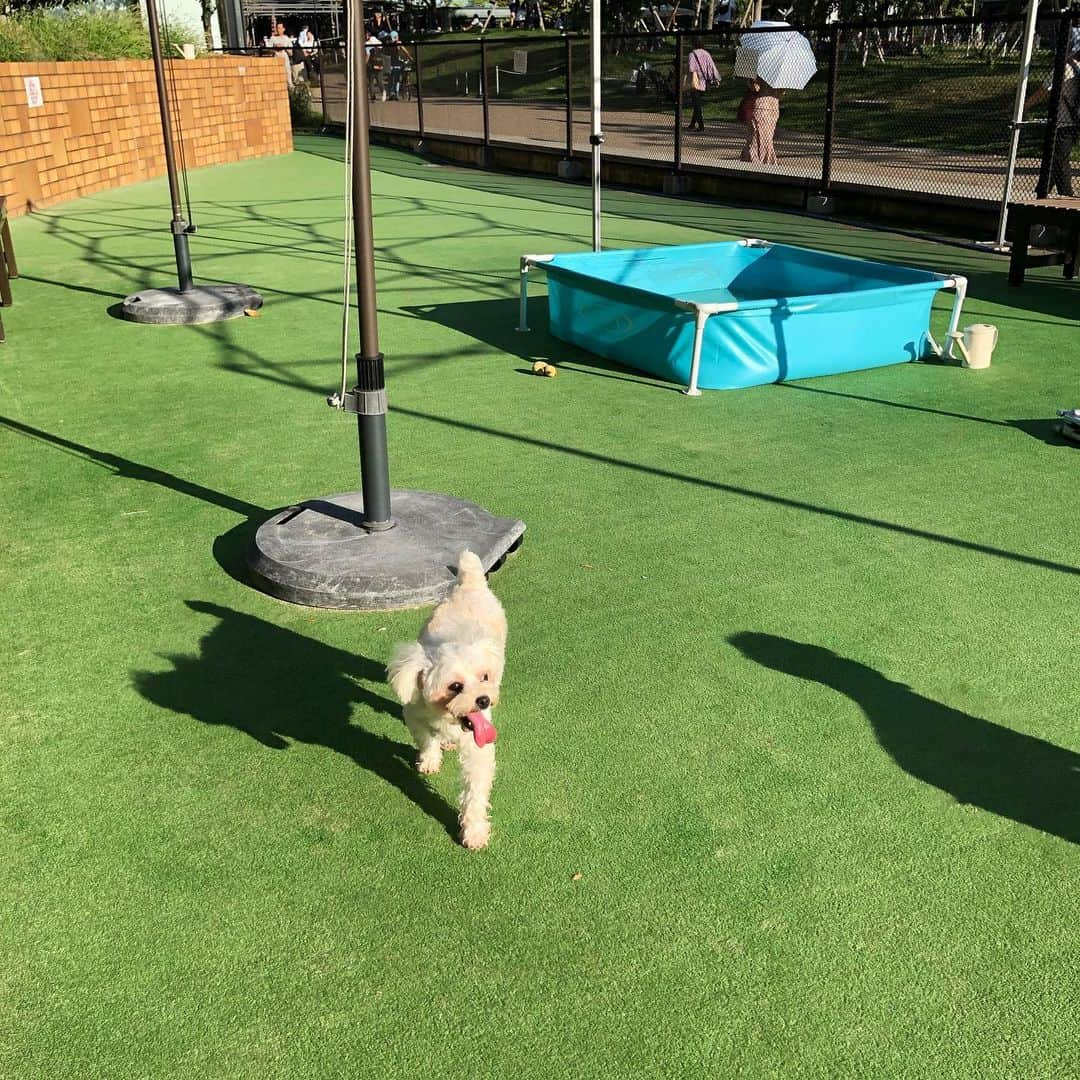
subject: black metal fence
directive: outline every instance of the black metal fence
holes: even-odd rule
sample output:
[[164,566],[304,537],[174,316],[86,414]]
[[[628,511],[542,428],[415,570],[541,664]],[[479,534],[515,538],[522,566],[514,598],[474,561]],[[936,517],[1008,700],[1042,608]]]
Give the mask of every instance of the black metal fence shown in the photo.
[[[1020,21],[926,20],[798,27],[813,45],[818,71],[804,89],[785,92],[773,138],[776,164],[748,159],[748,128],[735,117],[748,80],[734,76],[738,40],[745,31],[608,34],[603,38],[602,93],[605,155],[668,165],[675,172],[706,170],[797,181],[824,194],[844,186],[991,201],[1002,197],[1010,151],[1024,28]],[[553,148],[570,158],[588,156],[589,46],[586,37],[560,34],[417,40],[396,48],[368,48],[370,122],[376,129],[505,145]],[[1080,17],[1067,13],[1039,19],[1028,92],[1047,91],[1020,126],[1013,197],[1027,197],[1065,188],[1077,136],[1060,101],[1066,74],[1070,31]],[[320,48],[307,76],[316,109],[330,125],[345,119],[345,56],[339,48]],[[709,50],[722,76],[720,85],[707,91],[702,102],[704,131],[686,131],[690,114],[683,85],[688,53],[699,44]]]

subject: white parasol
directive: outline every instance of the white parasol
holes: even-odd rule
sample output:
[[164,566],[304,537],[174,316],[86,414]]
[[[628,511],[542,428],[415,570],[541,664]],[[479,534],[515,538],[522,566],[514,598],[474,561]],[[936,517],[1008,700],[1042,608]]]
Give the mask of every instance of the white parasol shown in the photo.
[[[753,65],[755,75],[772,88],[802,90],[818,70],[813,47],[808,39],[794,30],[771,29],[764,32],[743,34],[740,39],[741,67]],[[787,23],[767,22],[755,22],[752,28],[787,27]]]

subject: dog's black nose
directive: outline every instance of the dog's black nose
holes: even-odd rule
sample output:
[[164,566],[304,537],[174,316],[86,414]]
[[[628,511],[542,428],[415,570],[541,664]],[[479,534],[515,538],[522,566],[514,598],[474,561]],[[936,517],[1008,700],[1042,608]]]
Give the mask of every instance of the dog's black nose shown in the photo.
[[490,705],[490,697],[486,695],[481,695],[476,698],[475,701],[476,706],[480,709],[487,709]]

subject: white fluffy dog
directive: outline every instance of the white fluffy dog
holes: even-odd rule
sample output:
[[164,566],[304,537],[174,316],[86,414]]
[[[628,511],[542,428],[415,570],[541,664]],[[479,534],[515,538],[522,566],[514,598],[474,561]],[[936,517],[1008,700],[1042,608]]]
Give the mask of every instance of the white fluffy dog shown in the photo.
[[415,643],[397,646],[387,668],[391,687],[404,706],[404,720],[418,748],[418,771],[429,775],[439,770],[444,749],[459,749],[463,784],[460,806],[461,841],[467,849],[485,848],[491,835],[487,809],[495,770],[495,729],[491,721],[491,709],[498,703],[507,631],[506,617],[500,603],[488,587],[480,559],[467,549],[459,556],[457,584],[448,598],[436,608]]

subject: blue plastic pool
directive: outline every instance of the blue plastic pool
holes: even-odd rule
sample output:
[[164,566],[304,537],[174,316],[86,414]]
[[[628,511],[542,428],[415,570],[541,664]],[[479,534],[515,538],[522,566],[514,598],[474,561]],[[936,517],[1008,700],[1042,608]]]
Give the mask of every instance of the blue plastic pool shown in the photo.
[[949,331],[956,331],[967,281],[959,277],[756,240],[743,240],[682,246],[522,257],[522,325],[525,329],[526,276],[530,267],[542,267],[548,278],[550,327],[556,337],[633,368],[687,385],[689,394],[704,389],[729,389],[875,367],[923,358],[939,349],[929,330],[934,294],[948,287],[958,291]]

